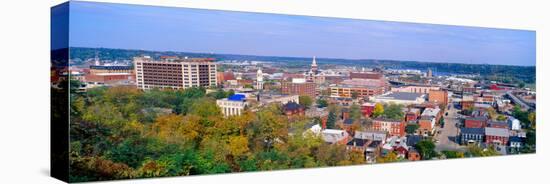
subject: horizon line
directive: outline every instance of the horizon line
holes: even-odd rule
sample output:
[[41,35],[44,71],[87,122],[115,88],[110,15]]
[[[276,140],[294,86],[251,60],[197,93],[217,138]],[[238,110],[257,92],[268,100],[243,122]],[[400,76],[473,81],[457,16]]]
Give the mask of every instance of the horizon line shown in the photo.
[[[163,50],[151,50],[147,49],[127,48],[122,48],[100,47],[74,46],[69,46],[68,49],[73,48],[101,49],[105,49],[128,50],[144,51],[155,52],[173,52],[180,53],[203,54],[226,55],[252,56],[267,57],[297,58],[311,58],[316,57],[316,59],[333,59],[348,60],[352,61],[354,60],[358,61],[363,62],[367,60],[391,61],[406,62],[429,63],[436,64],[455,64],[478,65],[485,65],[504,66],[527,67],[536,67],[536,60],[534,65],[503,65],[499,64],[479,63],[469,63],[463,62],[465,63],[450,61],[451,62],[430,61],[408,60],[385,59],[381,58],[338,58],[328,57],[306,56],[282,56],[266,55],[244,54],[225,53],[205,52],[195,52],[185,51]],[[64,49],[66,48],[57,48],[50,51]]]

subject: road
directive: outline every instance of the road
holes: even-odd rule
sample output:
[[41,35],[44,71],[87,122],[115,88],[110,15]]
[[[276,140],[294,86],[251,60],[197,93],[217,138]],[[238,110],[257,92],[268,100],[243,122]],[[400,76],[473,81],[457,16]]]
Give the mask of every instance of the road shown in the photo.
[[527,103],[523,101],[524,100],[520,98],[515,96],[511,91],[507,91],[506,93],[509,98],[515,103],[520,105],[523,108],[529,110],[532,108],[534,108],[532,109],[536,108]]
[[458,124],[460,120],[455,118],[458,116],[458,108],[457,110],[451,102],[451,108],[447,111],[449,116],[443,116],[445,123],[442,129],[441,126],[437,126],[436,131],[441,131],[435,136],[436,142],[436,151],[448,150],[463,151],[466,149],[464,146],[460,146],[457,142],[459,138],[458,137]]

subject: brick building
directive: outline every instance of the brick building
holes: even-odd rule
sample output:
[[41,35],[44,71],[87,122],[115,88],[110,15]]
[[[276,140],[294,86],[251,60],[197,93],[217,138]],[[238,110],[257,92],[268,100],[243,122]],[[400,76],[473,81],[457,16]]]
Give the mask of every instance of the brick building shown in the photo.
[[308,82],[303,79],[293,79],[292,82],[286,81],[282,82],[282,86],[281,90],[283,94],[293,95],[308,96],[312,98],[313,99],[315,99],[316,95],[316,83],[312,82]]
[[373,120],[373,124],[372,125],[374,130],[387,132],[391,136],[404,136],[405,134],[405,128],[406,124],[404,121],[398,120],[394,120],[379,118]]
[[485,127],[485,142],[486,144],[503,145],[507,145],[510,134],[509,130],[508,129],[498,128],[487,127],[486,129]]
[[448,103],[448,92],[445,90],[430,90],[428,96],[428,101],[430,102],[442,104],[447,105]]

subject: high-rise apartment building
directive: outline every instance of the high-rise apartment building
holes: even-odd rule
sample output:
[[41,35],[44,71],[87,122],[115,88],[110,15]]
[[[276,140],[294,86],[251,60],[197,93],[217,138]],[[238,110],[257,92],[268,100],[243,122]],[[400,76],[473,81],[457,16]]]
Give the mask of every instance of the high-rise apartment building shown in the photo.
[[191,87],[209,87],[217,85],[216,64],[212,58],[195,58],[163,57],[158,61],[153,60],[150,56],[146,56],[134,58],[134,64],[136,79],[136,84],[139,89],[150,89],[154,88],[171,89],[183,89]]

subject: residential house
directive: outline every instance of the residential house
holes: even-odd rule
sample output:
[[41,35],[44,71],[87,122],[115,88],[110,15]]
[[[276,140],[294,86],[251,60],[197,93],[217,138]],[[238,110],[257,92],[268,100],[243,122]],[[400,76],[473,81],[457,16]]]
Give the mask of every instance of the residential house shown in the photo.
[[405,128],[406,124],[404,121],[400,120],[395,120],[379,118],[377,118],[373,120],[373,129],[379,131],[383,131],[387,132],[391,136],[404,136],[405,134]]
[[460,129],[460,140],[461,144],[479,144],[483,142],[484,140],[485,135],[485,131],[484,128],[467,128],[465,127]]
[[510,132],[508,129],[500,128],[486,127],[485,130],[485,141],[487,144],[502,145],[507,145],[510,133]]
[[349,141],[350,137],[348,133],[344,130],[329,129],[325,129],[321,131],[321,134],[324,141],[331,144],[347,144]]

